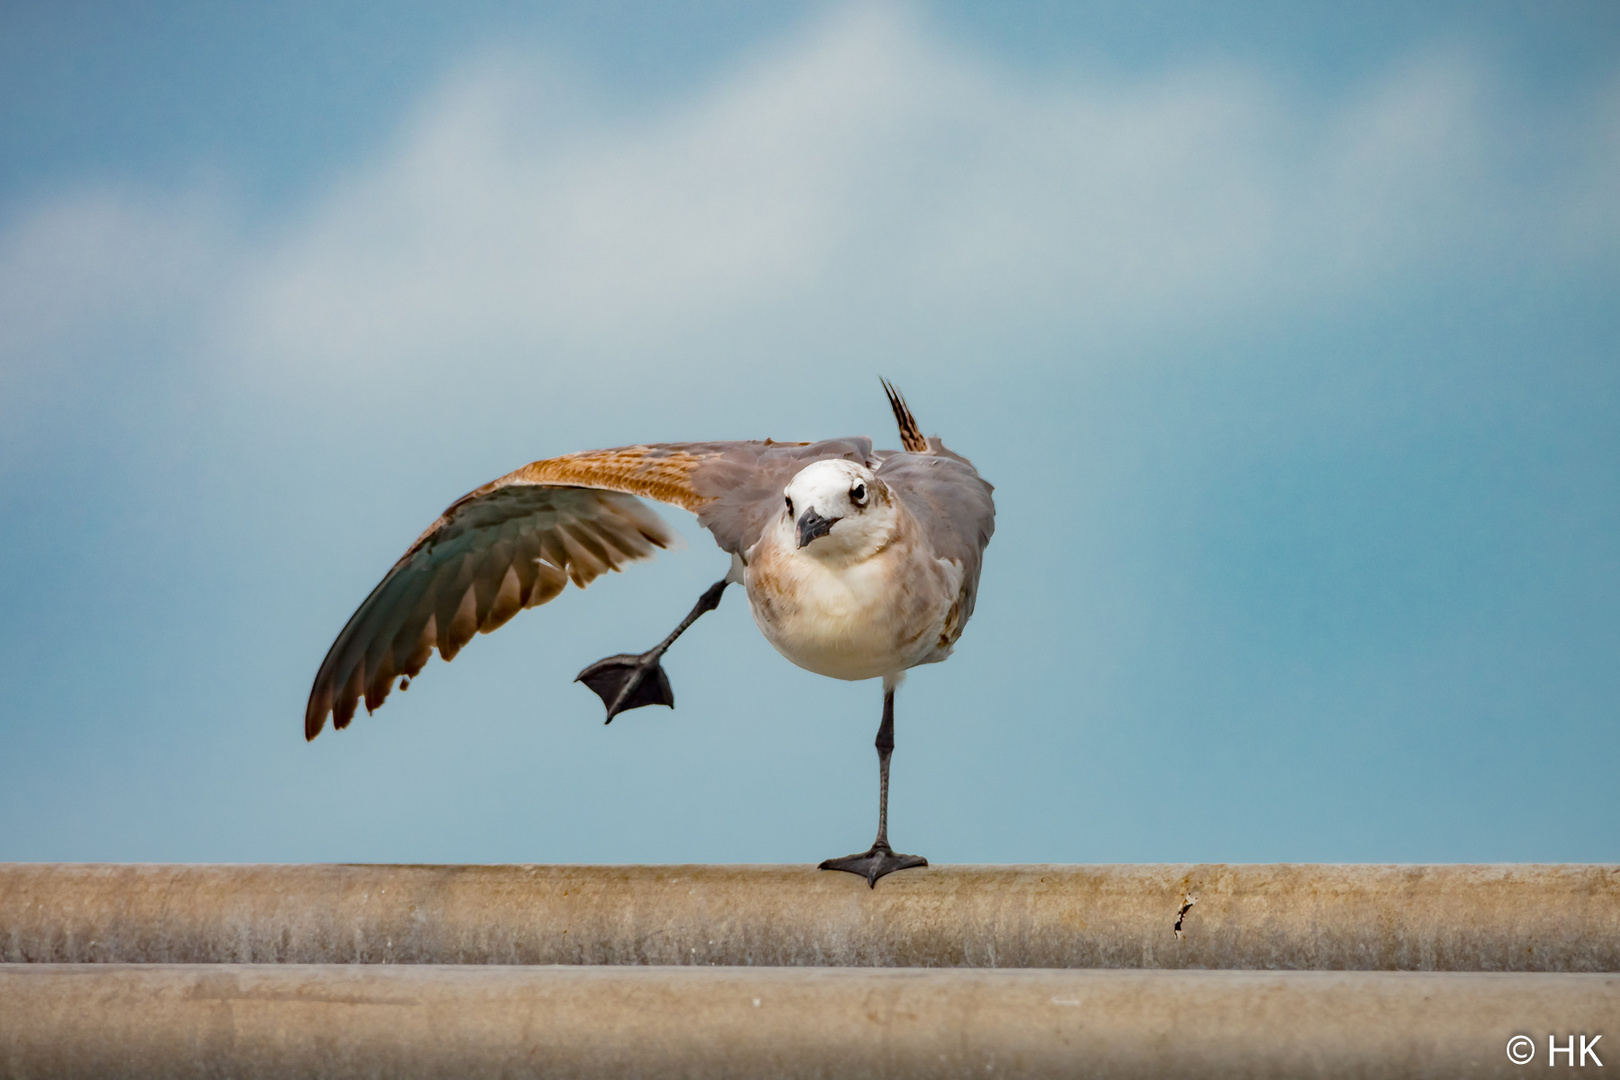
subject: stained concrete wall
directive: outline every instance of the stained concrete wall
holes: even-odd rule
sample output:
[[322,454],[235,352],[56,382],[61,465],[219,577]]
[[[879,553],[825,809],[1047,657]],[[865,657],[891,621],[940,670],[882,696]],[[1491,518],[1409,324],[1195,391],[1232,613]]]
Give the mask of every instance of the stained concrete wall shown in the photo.
[[861,878],[796,866],[550,867],[542,866],[237,866],[0,864],[0,962],[337,963],[1291,969],[1567,972],[1620,972],[1620,866],[1365,866],[1243,865],[937,867],[893,874],[870,890]]
[[[843,1077],[1256,1077],[1459,1078],[1547,1074],[1547,1036],[1611,1035],[1593,1044],[1605,1070],[1620,1064],[1620,985],[1618,975],[1317,972],[1047,971],[580,967],[0,965],[0,1075],[11,1077]],[[1515,1035],[1533,1039],[1537,1054],[1528,1068],[1514,1065],[1505,1051]]]

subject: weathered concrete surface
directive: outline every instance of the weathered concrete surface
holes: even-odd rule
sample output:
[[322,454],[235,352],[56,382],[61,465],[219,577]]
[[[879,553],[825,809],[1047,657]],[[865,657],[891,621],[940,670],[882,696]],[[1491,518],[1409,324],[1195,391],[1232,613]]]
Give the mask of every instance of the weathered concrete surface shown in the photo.
[[1524,1034],[1536,1043],[1535,1066],[1547,1067],[1547,1035],[1586,1037],[1607,1070],[1620,1061],[1620,975],[1315,972],[1018,971],[957,970],[221,965],[0,965],[0,1076],[21,1078],[72,1077],[914,1077],[1010,1075],[1033,1077],[1479,1077],[1525,1075],[1506,1055],[1509,1039]]
[[[862,879],[798,866],[262,866],[0,864],[0,962],[359,963],[1282,969],[1620,972],[1620,866],[1405,866],[1209,865],[943,867],[894,873],[871,891]],[[1172,927],[1188,893],[1198,895],[1178,939]]]

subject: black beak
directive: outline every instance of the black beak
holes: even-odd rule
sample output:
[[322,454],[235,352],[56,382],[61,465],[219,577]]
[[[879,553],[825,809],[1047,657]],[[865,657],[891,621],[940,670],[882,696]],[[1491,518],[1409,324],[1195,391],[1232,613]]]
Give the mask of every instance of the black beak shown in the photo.
[[827,535],[833,526],[839,519],[825,519],[814,510],[806,511],[797,521],[798,547],[803,548],[817,538]]

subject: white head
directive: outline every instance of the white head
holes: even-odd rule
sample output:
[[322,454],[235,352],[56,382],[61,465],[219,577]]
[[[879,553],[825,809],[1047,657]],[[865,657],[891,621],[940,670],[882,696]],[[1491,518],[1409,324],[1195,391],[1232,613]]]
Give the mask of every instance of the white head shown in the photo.
[[863,558],[879,550],[891,538],[899,518],[890,489],[867,467],[846,459],[830,459],[811,463],[794,476],[784,491],[783,521],[798,550],[821,557]]

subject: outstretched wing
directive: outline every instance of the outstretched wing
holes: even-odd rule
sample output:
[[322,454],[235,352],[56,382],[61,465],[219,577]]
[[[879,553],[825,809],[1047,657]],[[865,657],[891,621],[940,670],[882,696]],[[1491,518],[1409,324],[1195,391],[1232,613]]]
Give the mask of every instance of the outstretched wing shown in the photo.
[[305,738],[314,739],[331,713],[335,728],[347,727],[362,699],[369,713],[381,705],[397,680],[419,673],[435,649],[450,661],[476,632],[491,632],[521,610],[552,600],[571,579],[581,589],[604,572],[652,555],[675,540],[667,525],[635,496],[644,496],[694,511],[727,551],[744,551],[777,503],[785,477],[808,461],[821,456],[870,455],[870,442],[857,439],[815,444],[736,442],[643,445],[569,455],[531,463],[479,488],[453,503],[411,546],[355,612],[332,645],[315,678],[306,709]]

